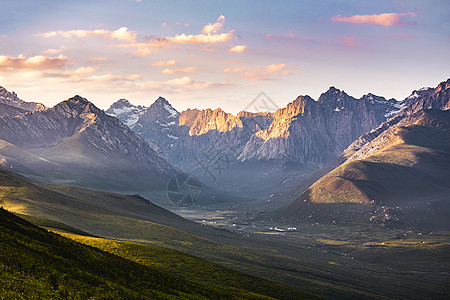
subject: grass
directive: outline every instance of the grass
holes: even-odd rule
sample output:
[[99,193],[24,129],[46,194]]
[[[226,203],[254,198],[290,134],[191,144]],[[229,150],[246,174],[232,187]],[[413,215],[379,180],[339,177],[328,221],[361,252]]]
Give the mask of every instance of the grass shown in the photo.
[[0,277],[2,282],[0,290],[0,298],[63,298],[78,299],[95,298],[134,299],[174,299],[178,298],[189,299],[230,298],[248,297],[263,298],[263,296],[243,291],[235,296],[234,292],[219,291],[205,285],[191,282],[168,273],[164,273],[155,268],[146,267],[142,265],[94,248],[80,244],[35,226],[3,209],[0,209]]
[[165,248],[135,243],[116,241],[106,239],[90,237],[66,233],[62,233],[62,235],[78,242],[98,248],[146,266],[150,266],[171,274],[196,282],[201,283],[218,290],[231,291],[238,293],[243,290],[276,298],[285,299],[314,298],[314,297],[279,284],[238,272],[181,252]]

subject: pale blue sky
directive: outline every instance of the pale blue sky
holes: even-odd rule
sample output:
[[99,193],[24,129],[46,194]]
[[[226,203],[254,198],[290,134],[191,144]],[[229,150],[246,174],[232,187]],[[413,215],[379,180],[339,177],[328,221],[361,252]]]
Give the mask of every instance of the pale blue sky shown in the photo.
[[370,92],[390,98],[404,99],[414,89],[424,86],[433,86],[450,77],[450,1],[439,0],[423,1],[172,1],[37,1],[15,1],[3,0],[0,22],[0,86],[16,91],[21,98],[53,105],[76,94],[84,96],[100,107],[105,108],[114,101],[124,97],[136,104],[150,105],[158,96],[166,97],[177,109],[215,107],[236,113],[260,92],[265,91],[279,106],[283,106],[301,94],[309,94],[315,99],[332,85],[356,97]]

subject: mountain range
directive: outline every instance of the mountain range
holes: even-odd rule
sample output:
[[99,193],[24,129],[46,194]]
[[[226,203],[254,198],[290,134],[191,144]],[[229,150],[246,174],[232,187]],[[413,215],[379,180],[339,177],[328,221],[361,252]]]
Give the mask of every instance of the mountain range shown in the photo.
[[[280,196],[285,191],[293,190],[298,194],[323,175],[346,160],[350,161],[375,148],[372,141],[386,130],[394,128],[400,121],[424,108],[448,109],[448,83],[444,82],[434,89],[426,88],[414,91],[404,100],[387,99],[369,93],[357,99],[334,87],[319,96],[317,101],[308,96],[300,96],[294,101],[272,113],[264,112],[255,113],[242,111],[235,115],[225,112],[221,109],[189,109],[180,113],[165,99],[160,97],[149,106],[135,106],[124,98],[114,103],[105,112],[81,96],[75,96],[50,108],[34,103],[28,103],[2,88],[3,109],[0,121],[0,165],[35,179],[52,183],[61,183],[125,193],[140,193],[164,202],[171,180],[181,174],[182,178],[196,181],[193,185],[205,190],[210,189],[195,178],[222,190],[252,199],[257,202],[274,200],[276,206],[293,198]],[[205,203],[214,203],[212,199],[225,198],[218,192],[213,192]]]
[[322,94],[317,101],[308,96],[300,96],[285,107],[273,112],[261,112],[255,113],[242,111],[235,115],[225,112],[221,109],[189,109],[180,113],[165,99],[160,97],[149,107],[135,106],[122,99],[112,104],[107,113],[118,118],[145,139],[158,145],[161,153],[172,164],[184,171],[193,174],[201,180],[218,188],[253,198],[268,199],[270,195],[292,187],[296,181],[334,161],[353,141],[363,134],[375,128],[406,106],[407,99],[399,101],[369,94],[357,99],[332,86],[328,91]]
[[[433,89],[420,90],[420,95],[416,91],[407,100],[411,102],[394,117],[373,130],[363,135],[349,146],[344,153],[346,161],[332,170],[314,183],[295,200],[282,210],[284,217],[304,216],[306,211],[314,210],[324,204],[356,203],[367,207],[370,216],[366,216],[367,220],[395,223],[407,223],[417,225],[431,223],[445,228],[449,226],[450,195],[450,79]],[[342,210],[335,207],[331,218],[336,219],[336,213]],[[376,213],[381,208],[384,213],[380,215]]]

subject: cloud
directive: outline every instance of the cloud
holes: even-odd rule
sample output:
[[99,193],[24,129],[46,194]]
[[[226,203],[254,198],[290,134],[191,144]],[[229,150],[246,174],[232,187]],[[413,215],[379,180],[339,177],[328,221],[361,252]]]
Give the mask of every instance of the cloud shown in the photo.
[[42,52],[42,54],[48,54],[53,55],[61,52],[68,49],[68,47],[63,46],[59,48],[50,48]]
[[107,61],[107,58],[105,57],[95,57],[91,58],[87,61],[90,63],[101,63]]
[[59,31],[55,31],[44,33],[37,34],[37,36],[47,38],[60,36],[64,38],[68,38],[69,39],[74,37],[79,38],[91,37],[96,36],[100,37],[106,40],[116,39],[121,41],[125,41],[129,42],[136,41],[137,36],[135,32],[128,31],[128,27],[122,27],[114,31],[111,31],[102,29],[88,30],[81,30]]
[[17,70],[47,70],[62,69],[72,62],[66,56],[60,55],[54,58],[40,55],[34,56],[27,58],[22,55],[16,57],[0,56],[0,70],[14,71]]
[[340,43],[346,46],[355,46],[361,44],[360,40],[353,36],[345,36],[341,37]]
[[233,47],[228,50],[229,53],[242,53],[246,51],[247,47],[246,45],[237,45]]
[[161,71],[162,75],[163,74],[169,75],[174,74],[191,73],[197,71],[197,68],[193,67],[188,67],[184,68],[178,69],[173,69],[167,68]]
[[286,34],[277,35],[273,34],[266,34],[266,39],[279,40],[288,40],[293,39],[295,38],[295,34],[293,30],[290,30],[286,32]]
[[170,45],[165,45],[164,43],[158,42],[136,42],[134,43],[122,44],[110,45],[113,46],[111,47],[137,49],[132,53],[135,55],[141,57],[147,56],[151,54],[153,50],[154,49],[158,49],[169,48]]
[[272,80],[276,78],[276,77],[280,77],[290,75],[290,72],[286,71],[287,67],[285,64],[272,64],[265,67],[258,66],[253,68],[242,67],[228,68],[224,69],[224,73],[238,73],[244,79],[249,81]]
[[[186,34],[184,33],[173,36],[162,37],[148,36],[143,39],[137,39],[137,34],[133,31],[129,31],[127,27],[122,27],[114,31],[104,30],[106,29],[83,30],[55,31],[37,34],[37,36],[48,38],[60,36],[68,39],[73,38],[100,37],[105,40],[116,40],[125,43],[116,43],[109,46],[114,47],[128,49],[136,49],[132,54],[142,57],[150,55],[154,49],[168,49],[175,48],[179,45],[188,44],[205,44],[210,45],[218,43],[224,43],[234,38],[234,30],[218,33],[222,28],[225,23],[225,18],[222,14],[215,23],[204,26],[201,33],[197,34]],[[169,24],[163,23],[164,27]]]
[[161,60],[156,62],[155,62],[150,65],[155,66],[173,66],[177,64],[176,60],[172,60],[166,61]]
[[199,44],[203,43],[206,44],[221,43],[226,42],[230,40],[234,37],[234,30],[226,33],[216,34],[202,34],[192,35],[180,34],[173,37],[168,37],[164,38],[170,43],[175,44]]
[[411,18],[415,16],[415,14],[411,12],[407,13],[388,13],[368,15],[357,15],[346,17],[339,15],[333,17],[330,19],[334,22],[343,22],[359,24],[373,24],[385,26],[395,26],[393,25],[400,26],[405,25],[405,22],[401,20],[403,16],[404,17],[411,17]]
[[212,24],[210,23],[207,25],[203,27],[202,32],[203,33],[207,34],[216,33],[220,30],[221,30],[224,25],[226,20],[225,16],[221,15],[217,18],[217,19],[215,23]]

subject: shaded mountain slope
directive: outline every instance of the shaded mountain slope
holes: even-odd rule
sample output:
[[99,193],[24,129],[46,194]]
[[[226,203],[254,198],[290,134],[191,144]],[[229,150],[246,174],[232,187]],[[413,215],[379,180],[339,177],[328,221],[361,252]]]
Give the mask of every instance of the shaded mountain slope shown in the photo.
[[106,190],[126,192],[140,192],[149,195],[154,194],[157,190],[164,194],[168,180],[180,171],[173,167],[160,155],[154,150],[152,145],[140,137],[117,119],[107,115],[87,100],[79,96],[75,96],[48,109],[10,117],[0,118],[0,138],[1,142],[0,157],[3,166],[10,168],[39,180],[56,183],[65,183]]
[[27,111],[20,108],[15,107],[7,104],[1,103],[0,104],[0,117],[13,117],[20,114],[26,113]]
[[286,213],[291,215],[298,214],[318,204],[358,203],[368,205],[366,210],[372,211],[371,220],[377,221],[380,217],[374,212],[380,207],[384,208],[383,220],[406,222],[410,224],[431,223],[439,227],[449,225],[450,201],[450,111],[428,110],[421,110],[411,116],[407,117],[381,134],[370,143],[371,147],[378,149],[363,157],[348,161],[321,178],[285,209]]

